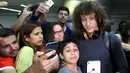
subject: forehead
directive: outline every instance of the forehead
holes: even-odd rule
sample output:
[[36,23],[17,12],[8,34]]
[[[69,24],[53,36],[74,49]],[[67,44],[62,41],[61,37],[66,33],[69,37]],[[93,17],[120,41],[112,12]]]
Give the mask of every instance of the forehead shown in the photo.
[[67,43],[67,45],[65,47],[65,48],[70,47],[75,47],[77,45],[75,43],[71,42]]
[[11,43],[16,40],[16,36],[14,35],[10,35],[12,36],[4,37],[0,37],[0,45],[8,44]]
[[80,17],[82,18],[87,16],[88,17],[95,17],[97,15],[94,13],[90,13],[88,14],[81,14]]
[[58,30],[62,30],[62,27],[59,25],[57,24],[53,26],[53,30],[55,31]]
[[67,14],[69,13],[65,10],[60,10],[59,13],[62,13]]
[[41,33],[42,30],[40,26],[38,27],[37,27],[34,29],[33,30],[31,33],[39,32],[40,31]]

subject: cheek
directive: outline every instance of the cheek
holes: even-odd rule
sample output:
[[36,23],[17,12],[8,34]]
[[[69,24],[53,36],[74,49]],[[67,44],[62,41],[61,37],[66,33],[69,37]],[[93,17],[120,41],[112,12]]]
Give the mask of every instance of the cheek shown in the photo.
[[12,52],[8,49],[1,52],[5,52],[2,54],[6,55],[9,55],[10,52]]
[[54,39],[58,37],[57,35],[54,35]]
[[86,21],[81,21],[82,25],[84,26],[86,23]]
[[78,56],[79,55],[79,51],[77,51],[74,53]]
[[63,54],[65,59],[67,59],[69,57],[69,53],[68,52],[64,52]]
[[61,15],[59,15],[58,17],[60,20],[61,16]]
[[65,16],[65,19],[68,19],[68,16]]
[[93,22],[94,26],[98,27],[97,26],[97,23],[95,19]]
[[86,23],[85,21],[82,21],[82,25],[85,29]]
[[15,47],[19,49],[19,44],[18,43],[14,46],[17,46]]

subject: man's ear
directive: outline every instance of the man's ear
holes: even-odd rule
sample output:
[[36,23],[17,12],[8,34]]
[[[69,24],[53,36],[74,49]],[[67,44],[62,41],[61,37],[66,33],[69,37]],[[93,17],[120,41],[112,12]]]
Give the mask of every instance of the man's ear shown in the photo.
[[63,59],[65,58],[63,56],[60,52],[59,54],[60,58]]
[[28,36],[24,35],[24,37],[25,41],[29,41],[30,39]]

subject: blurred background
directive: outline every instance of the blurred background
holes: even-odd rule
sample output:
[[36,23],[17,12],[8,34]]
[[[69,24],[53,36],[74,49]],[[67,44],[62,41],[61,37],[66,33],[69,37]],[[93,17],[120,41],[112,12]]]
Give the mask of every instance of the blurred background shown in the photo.
[[[107,14],[108,19],[107,20],[112,26],[112,31],[115,31],[116,30],[118,25],[120,21],[126,20],[126,21],[130,22],[130,0],[93,0],[91,1],[95,1],[99,3],[100,3],[105,10]],[[20,12],[24,7],[20,5],[34,4],[41,3],[39,2],[44,2],[44,0],[3,0],[8,2],[8,6],[5,8],[15,9],[11,11],[8,10],[0,9],[0,23],[3,24],[4,27],[9,27],[16,21],[17,17]],[[50,8],[50,10],[47,14],[47,21],[53,21],[51,22],[58,20],[56,19],[57,17],[57,11],[60,6],[64,6],[63,5],[68,7],[71,13],[69,17],[69,21],[72,21],[72,15],[74,7],[82,1],[85,1],[83,0],[52,0],[54,1],[54,5]],[[0,0],[0,1],[4,1],[2,0]]]

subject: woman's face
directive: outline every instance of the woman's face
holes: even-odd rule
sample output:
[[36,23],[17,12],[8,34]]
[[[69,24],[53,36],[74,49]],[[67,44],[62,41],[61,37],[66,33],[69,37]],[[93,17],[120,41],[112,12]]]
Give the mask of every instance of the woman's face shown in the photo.
[[54,25],[53,27],[54,37],[54,41],[63,41],[64,35],[64,33],[63,28],[59,25]]
[[94,33],[93,32],[98,30],[98,28],[96,19],[95,15],[96,17],[95,13],[91,13],[88,15],[81,15],[81,19],[82,25],[86,32],[90,33]]
[[63,55],[60,55],[61,57],[65,62],[65,63],[72,64],[77,64],[77,62],[79,58],[79,51],[77,45],[71,42],[67,44],[64,48]]
[[41,27],[39,27],[41,26],[37,27],[31,32],[30,36],[26,36],[25,39],[29,44],[29,45],[34,46],[41,46],[43,43],[43,36]]

